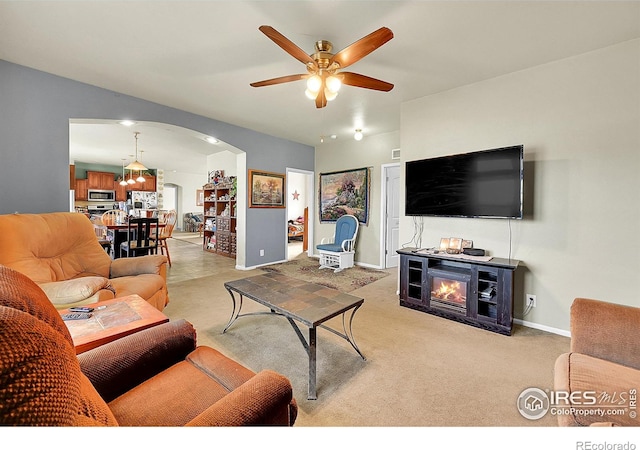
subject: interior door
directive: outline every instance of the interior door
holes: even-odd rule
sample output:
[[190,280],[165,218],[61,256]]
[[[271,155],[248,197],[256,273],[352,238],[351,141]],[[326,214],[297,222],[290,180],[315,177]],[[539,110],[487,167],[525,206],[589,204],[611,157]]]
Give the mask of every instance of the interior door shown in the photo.
[[400,173],[400,166],[389,166],[385,168],[386,172],[386,189],[385,212],[385,225],[386,235],[385,242],[386,268],[397,267],[399,263],[399,256],[396,251],[399,247],[399,207],[400,197],[399,193]]

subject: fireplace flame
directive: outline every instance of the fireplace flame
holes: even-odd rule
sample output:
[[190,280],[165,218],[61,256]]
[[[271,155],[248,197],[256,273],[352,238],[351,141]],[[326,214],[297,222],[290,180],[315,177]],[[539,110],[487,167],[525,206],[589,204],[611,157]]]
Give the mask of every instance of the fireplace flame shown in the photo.
[[439,299],[459,303],[464,303],[466,300],[463,295],[461,288],[460,283],[456,281],[440,281],[440,285],[436,290],[432,292],[432,296],[433,296]]

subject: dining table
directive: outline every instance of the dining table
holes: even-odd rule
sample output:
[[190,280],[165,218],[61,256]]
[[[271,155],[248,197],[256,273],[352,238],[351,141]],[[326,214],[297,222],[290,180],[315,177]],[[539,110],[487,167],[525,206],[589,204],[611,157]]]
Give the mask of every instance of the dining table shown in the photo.
[[[128,223],[108,223],[104,225],[107,229],[107,234],[108,238],[112,243],[110,254],[113,259],[117,259],[123,256],[120,251],[121,247],[121,243],[125,242],[127,234],[128,228]],[[165,223],[159,222],[158,227],[160,229],[164,228],[167,225]]]

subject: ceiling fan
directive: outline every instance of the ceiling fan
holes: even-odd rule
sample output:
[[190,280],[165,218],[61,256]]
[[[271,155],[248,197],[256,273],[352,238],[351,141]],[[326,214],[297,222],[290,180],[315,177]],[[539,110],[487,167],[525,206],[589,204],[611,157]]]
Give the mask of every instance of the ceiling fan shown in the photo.
[[342,84],[363,88],[387,92],[394,88],[393,84],[363,75],[351,72],[342,72],[341,70],[353,64],[369,54],[393,38],[393,34],[390,29],[383,27],[353,43],[335,54],[331,53],[333,47],[330,41],[322,40],[315,42],[315,53],[310,55],[306,53],[283,35],[270,26],[263,25],[258,29],[289,54],[307,66],[307,73],[291,75],[250,83],[251,87],[261,87],[307,79],[307,88],[306,95],[315,101],[317,109],[327,106],[327,101],[333,100],[337,95],[339,89]]

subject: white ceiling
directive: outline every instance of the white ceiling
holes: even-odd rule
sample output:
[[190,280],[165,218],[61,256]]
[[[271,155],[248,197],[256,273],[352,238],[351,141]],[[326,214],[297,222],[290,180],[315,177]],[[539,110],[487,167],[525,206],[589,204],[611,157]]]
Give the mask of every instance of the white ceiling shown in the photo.
[[[355,128],[362,128],[366,136],[400,130],[400,103],[640,37],[640,2],[588,1],[178,1],[0,1],[0,58],[5,60],[305,144],[320,146],[320,136],[337,135],[337,139],[351,139]],[[394,32],[393,39],[348,69],[395,84],[393,91],[386,93],[344,86],[335,101],[320,110],[304,96],[304,81],[258,88],[249,87],[250,82],[305,72],[305,67],[257,30],[260,25],[271,25],[308,53],[313,53],[314,41],[322,39],[333,42],[334,53],[384,25]],[[81,161],[99,151],[92,134],[100,133],[100,147],[110,152],[115,165],[134,151],[133,129],[103,123],[81,131],[80,123],[72,136],[72,157]],[[179,132],[156,126],[141,130],[139,147],[145,150],[142,163],[171,170],[189,154],[200,155],[210,150],[199,141],[194,151],[188,141],[182,141],[180,159],[172,148],[173,162],[155,162],[164,144]],[[112,145],[106,128],[118,129],[123,133]]]

